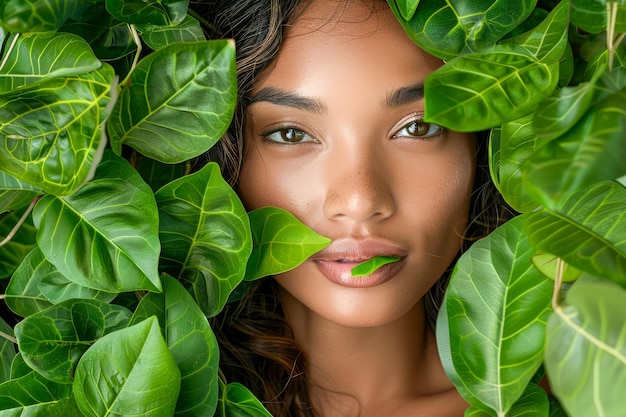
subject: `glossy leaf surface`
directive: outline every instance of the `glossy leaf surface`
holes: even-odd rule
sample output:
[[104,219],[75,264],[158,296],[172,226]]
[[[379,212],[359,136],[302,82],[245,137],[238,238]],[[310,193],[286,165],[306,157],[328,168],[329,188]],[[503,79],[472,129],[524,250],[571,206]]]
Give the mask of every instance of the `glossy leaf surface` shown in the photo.
[[[47,32],[45,33],[19,36],[9,56],[5,57],[6,63],[0,70],[0,91],[9,91],[24,85],[30,84],[44,78],[80,75],[100,68],[102,64],[94,54],[86,41],[80,37],[69,33],[59,33]],[[8,42],[12,41],[10,37]]]
[[[36,231],[31,221],[27,219],[19,228],[8,242],[0,247],[0,279],[9,278],[21,262],[22,258],[36,245],[35,239]],[[11,233],[18,223],[20,219],[24,214],[25,209],[20,209],[10,213],[0,214],[0,241],[5,239]]]
[[38,229],[37,241],[46,258],[68,279],[82,286],[112,292],[143,290],[161,291],[157,268],[160,245],[158,238],[158,216],[153,193],[127,161],[107,152],[93,179],[76,193],[66,197],[45,196],[36,204],[33,214],[35,224]]
[[204,314],[195,301],[181,284],[171,276],[163,275],[163,292],[159,294],[151,293],[143,297],[133,316],[131,324],[139,322],[151,316],[157,316],[169,349],[180,371],[181,377],[181,386],[177,404],[175,416],[212,416],[217,406],[218,388],[217,378],[218,372],[219,351],[217,341]]
[[[72,389],[72,384],[62,384],[50,381],[46,379],[34,370],[22,377],[10,380],[0,385],[0,414],[5,410],[12,410],[6,413],[10,416],[19,416],[21,415],[30,416],[33,411],[39,412],[46,411],[46,407],[52,407],[57,403],[71,397]],[[45,416],[45,413],[37,414],[33,413],[32,415]]]
[[299,265],[312,255],[330,244],[331,240],[316,233],[310,229],[290,213],[282,209],[274,207],[264,207],[251,211],[249,214],[254,246],[248,262],[245,279],[252,280],[288,271]]
[[608,24],[607,7],[607,3],[614,3],[619,6],[618,10],[616,30],[618,33],[626,31],[626,6],[622,1],[612,2],[605,0],[570,0],[570,6],[571,22],[585,31],[592,33],[598,33],[606,29]]
[[567,293],[566,302],[549,320],[546,344],[546,367],[553,391],[570,417],[594,416],[617,417],[623,415],[623,388],[626,384],[626,328],[623,324],[623,314],[626,301],[626,290],[609,281],[586,278],[577,281]]
[[95,300],[77,300],[71,299],[55,305],[41,312],[29,316],[15,326],[15,333],[23,359],[32,368],[48,379],[60,383],[71,383],[74,375],[74,370],[81,356],[97,339],[115,330],[126,327],[131,315],[130,311],[123,307],[109,304]]
[[0,215],[4,212],[21,208],[29,204],[37,196],[42,193],[38,188],[19,180],[5,172],[0,171]]
[[169,44],[177,42],[194,42],[203,41],[206,39],[201,26],[197,20],[188,14],[181,23],[174,26],[159,26],[147,25],[138,27],[142,39],[151,49],[156,50],[164,47]]
[[533,267],[529,260],[536,250],[528,243],[522,231],[523,215],[509,221],[485,238],[478,241],[463,254],[455,267],[437,323],[438,344],[444,369],[461,394],[472,406],[482,409],[492,410],[498,415],[505,415],[523,394],[527,385],[542,362],[546,320],[552,294],[552,283]]
[[[547,417],[549,410],[549,403],[547,394],[543,389],[530,382],[526,389],[520,398],[506,414],[505,417]],[[494,412],[484,410],[477,408],[471,407],[465,411],[464,417],[498,417],[502,415],[499,415]]]
[[143,1],[139,0],[106,0],[107,11],[118,19],[127,23],[136,24],[173,25],[181,22],[186,15],[189,2],[188,0],[147,0]]
[[551,210],[546,209],[529,215],[524,226],[529,240],[537,249],[556,255],[577,269],[612,280],[626,287],[626,215],[623,208],[626,203],[626,189],[617,182],[607,181],[572,195]]
[[558,82],[558,63],[544,64],[529,55],[524,48],[516,45],[498,45],[486,51],[461,56],[452,60],[429,75],[425,82],[425,120],[459,131],[476,131],[485,130],[526,115],[540,102],[552,93]]
[[124,144],[153,159],[167,163],[178,163],[200,155],[212,147],[222,135],[230,123],[233,113],[236,94],[234,48],[232,42],[225,40],[210,41],[169,45],[143,59],[131,74],[130,83],[121,93],[108,121],[108,128],[112,148],[119,154]]
[[217,164],[211,162],[197,172],[178,179],[161,188],[155,195],[159,209],[160,221],[160,238],[162,243],[161,264],[162,270],[180,279],[188,288],[207,316],[212,316],[221,311],[230,293],[244,277],[246,262],[252,249],[250,226],[245,209],[235,192],[222,178]]
[[46,0],[23,0],[19,1],[4,1],[0,3],[0,26],[11,32],[41,32],[54,31],[59,27],[69,18],[78,15],[90,5],[94,0],[86,1]]
[[72,193],[88,179],[92,168],[99,160],[104,143],[101,139],[101,124],[105,117],[105,108],[109,100],[109,94],[114,75],[113,70],[106,66],[99,70],[78,76],[47,79],[24,88],[0,94],[0,165],[6,172],[51,194],[64,195]]
[[151,317],[133,326],[106,335],[93,344],[82,357],[76,369],[73,392],[81,412],[87,417],[113,416],[138,417],[148,415],[155,417],[169,417],[173,415],[180,387],[180,374],[163,338],[156,317]]
[[238,383],[231,383],[225,386],[220,380],[220,395],[218,403],[218,407],[215,416],[224,417],[272,417],[270,414],[256,397],[244,386]]

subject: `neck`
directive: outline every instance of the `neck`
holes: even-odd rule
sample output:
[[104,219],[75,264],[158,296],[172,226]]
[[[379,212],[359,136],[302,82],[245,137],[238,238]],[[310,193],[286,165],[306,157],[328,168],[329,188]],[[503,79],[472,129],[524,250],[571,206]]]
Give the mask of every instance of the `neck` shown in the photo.
[[409,311],[394,321],[378,326],[357,328],[344,326],[327,320],[323,317],[309,310],[283,291],[281,299],[287,320],[293,329],[296,340],[303,346],[307,362],[307,376],[311,391],[311,397],[315,404],[320,404],[324,415],[350,415],[353,409],[377,409],[379,404],[400,404],[420,396],[429,395],[450,386],[442,371],[433,333],[426,323],[423,305],[420,301]]

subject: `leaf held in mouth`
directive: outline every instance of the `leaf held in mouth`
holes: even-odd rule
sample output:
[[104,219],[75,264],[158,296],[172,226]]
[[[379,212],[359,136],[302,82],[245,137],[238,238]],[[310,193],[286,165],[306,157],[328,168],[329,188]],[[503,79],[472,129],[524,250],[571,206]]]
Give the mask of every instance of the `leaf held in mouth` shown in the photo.
[[352,276],[363,276],[371,274],[379,268],[387,264],[398,261],[401,258],[394,256],[376,256],[352,268],[351,272]]

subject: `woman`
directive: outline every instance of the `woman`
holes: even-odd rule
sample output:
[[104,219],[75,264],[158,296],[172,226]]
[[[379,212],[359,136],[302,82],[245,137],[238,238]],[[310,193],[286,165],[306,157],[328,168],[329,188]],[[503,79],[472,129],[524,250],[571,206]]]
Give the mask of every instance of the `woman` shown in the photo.
[[[487,181],[477,166],[477,138],[423,122],[423,81],[441,62],[418,48],[403,31],[385,1],[314,0],[297,2],[236,2],[222,10],[204,11],[213,21],[213,37],[234,37],[238,46],[240,101],[235,120],[218,154],[248,210],[269,205],[285,208],[318,233],[331,238],[334,243],[293,270],[261,281],[241,302],[229,305],[213,325],[222,343],[222,368],[229,382],[238,381],[249,387],[275,416],[462,416],[466,405],[443,372],[434,337],[433,316],[450,268],[466,240],[487,232],[490,226],[476,220],[482,199],[474,191]],[[394,256],[400,259],[365,277],[351,277],[351,267],[375,256]]]

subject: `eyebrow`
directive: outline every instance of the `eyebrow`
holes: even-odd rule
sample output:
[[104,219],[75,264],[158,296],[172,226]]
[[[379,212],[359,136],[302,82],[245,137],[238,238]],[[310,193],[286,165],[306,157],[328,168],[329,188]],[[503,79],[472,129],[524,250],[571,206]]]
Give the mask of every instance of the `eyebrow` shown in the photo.
[[272,87],[265,87],[260,90],[249,99],[249,104],[263,101],[278,105],[290,107],[310,112],[321,114],[326,112],[327,108],[322,102],[315,98],[303,96],[295,92],[291,92]]
[[385,107],[390,108],[399,107],[408,104],[413,103],[420,100],[424,98],[424,89],[423,84],[419,83],[411,86],[406,87],[402,87],[389,93],[386,98],[385,103]]

